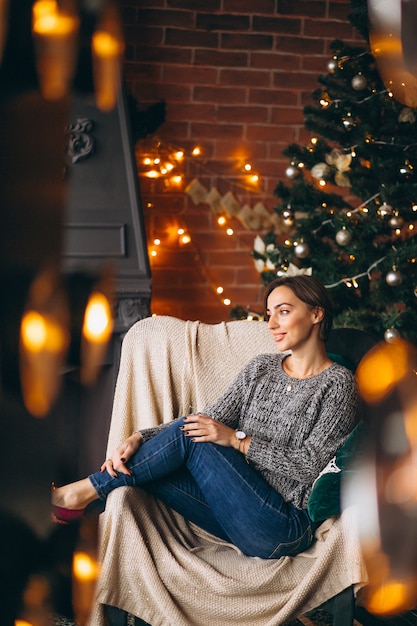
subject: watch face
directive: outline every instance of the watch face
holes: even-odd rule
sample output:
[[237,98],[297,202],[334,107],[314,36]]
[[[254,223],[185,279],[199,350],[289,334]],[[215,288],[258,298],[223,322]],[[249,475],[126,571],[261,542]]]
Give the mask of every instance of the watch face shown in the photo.
[[236,438],[241,440],[246,438],[246,433],[242,431],[238,430],[235,434]]

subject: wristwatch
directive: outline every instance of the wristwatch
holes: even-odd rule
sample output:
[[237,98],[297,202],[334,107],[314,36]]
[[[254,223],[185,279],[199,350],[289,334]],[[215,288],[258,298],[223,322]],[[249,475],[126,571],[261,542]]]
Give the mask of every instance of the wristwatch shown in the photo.
[[242,453],[244,453],[244,442],[247,437],[247,435],[244,431],[240,430],[236,430],[235,433],[235,437],[238,442],[238,447],[237,449]]
[[247,437],[247,435],[244,431],[238,430],[235,431],[235,436],[238,441],[239,439],[239,442],[243,440]]

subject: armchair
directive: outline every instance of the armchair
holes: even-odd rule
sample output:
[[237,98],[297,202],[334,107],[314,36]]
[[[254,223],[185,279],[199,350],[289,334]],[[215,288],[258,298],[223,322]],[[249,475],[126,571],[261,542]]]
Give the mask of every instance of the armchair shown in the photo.
[[[316,540],[310,549],[300,555],[270,561],[246,556],[235,547],[203,531],[141,490],[125,486],[111,493],[100,521],[99,547],[102,567],[97,589],[97,601],[90,619],[91,626],[118,625],[187,626],[242,626],[277,626],[336,597],[336,605],[347,606],[352,614],[350,621],[346,621],[346,607],[342,609],[345,619],[337,624],[351,624],[353,620],[353,590],[366,584],[367,577],[356,532],[354,511],[348,509],[326,520],[316,531]],[[277,351],[265,322],[233,321],[213,325],[162,316],[140,320],[128,332],[123,343],[120,369],[116,387],[108,445],[109,452],[135,430],[152,426],[195,411],[217,398],[232,381],[241,368],[256,354]],[[373,340],[359,331],[341,329],[333,331],[327,347],[329,353],[341,355],[355,368],[361,357],[374,344]]]

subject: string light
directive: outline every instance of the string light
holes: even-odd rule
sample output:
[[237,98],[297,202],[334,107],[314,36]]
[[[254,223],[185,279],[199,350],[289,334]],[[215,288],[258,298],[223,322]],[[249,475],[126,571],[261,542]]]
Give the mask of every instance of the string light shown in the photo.
[[[189,151],[167,143],[157,138],[153,138],[150,144],[145,142],[139,143],[137,150],[137,159],[139,174],[154,181],[160,179],[163,186],[162,190],[164,191],[172,186],[181,187],[184,181],[184,163],[186,156],[199,157],[204,152],[200,146],[195,146]],[[240,162],[241,176],[238,183],[228,181],[232,187],[241,188],[252,193],[260,187],[260,175],[254,171],[251,162]],[[225,227],[225,234],[230,237],[235,235],[234,229],[228,225],[228,218],[237,214],[231,208],[230,213],[218,215],[216,219],[219,227]],[[191,235],[183,229],[176,229],[177,245],[183,246],[191,243]],[[152,244],[147,248],[151,258],[155,258],[159,253],[158,248],[161,243],[161,239],[154,239]],[[198,167],[204,170],[207,175],[214,175],[218,178],[217,172],[210,172],[202,163],[197,161]],[[232,303],[229,297],[221,301],[228,306]],[[155,205],[149,201],[146,206],[150,209]],[[216,287],[212,285],[213,290],[216,294],[220,295]],[[304,163],[300,163],[298,167],[304,167]],[[231,190],[227,195],[233,196]],[[200,264],[204,267],[203,259]],[[207,277],[210,283],[212,281]]]

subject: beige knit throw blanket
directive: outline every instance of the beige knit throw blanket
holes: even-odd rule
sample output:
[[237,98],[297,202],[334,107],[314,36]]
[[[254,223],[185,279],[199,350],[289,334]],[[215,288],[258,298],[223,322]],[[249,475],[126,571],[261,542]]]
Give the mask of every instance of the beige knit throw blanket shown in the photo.
[[[359,586],[366,582],[366,574],[355,529],[354,509],[346,509],[341,518],[328,520],[317,530],[315,543],[308,551],[294,558],[286,557],[276,560],[264,560],[243,555],[237,548],[201,530],[139,489],[125,487],[112,492],[100,521],[100,543],[101,573],[97,589],[97,602],[90,617],[90,626],[105,626],[103,604],[119,607],[154,626],[276,626],[320,604],[352,584]],[[237,321],[211,325],[164,316],[142,319],[129,330],[123,344],[121,365],[116,388],[108,448],[109,452],[135,430],[148,427],[201,409],[220,395],[243,366],[256,354],[275,351],[276,347],[264,322]]]

